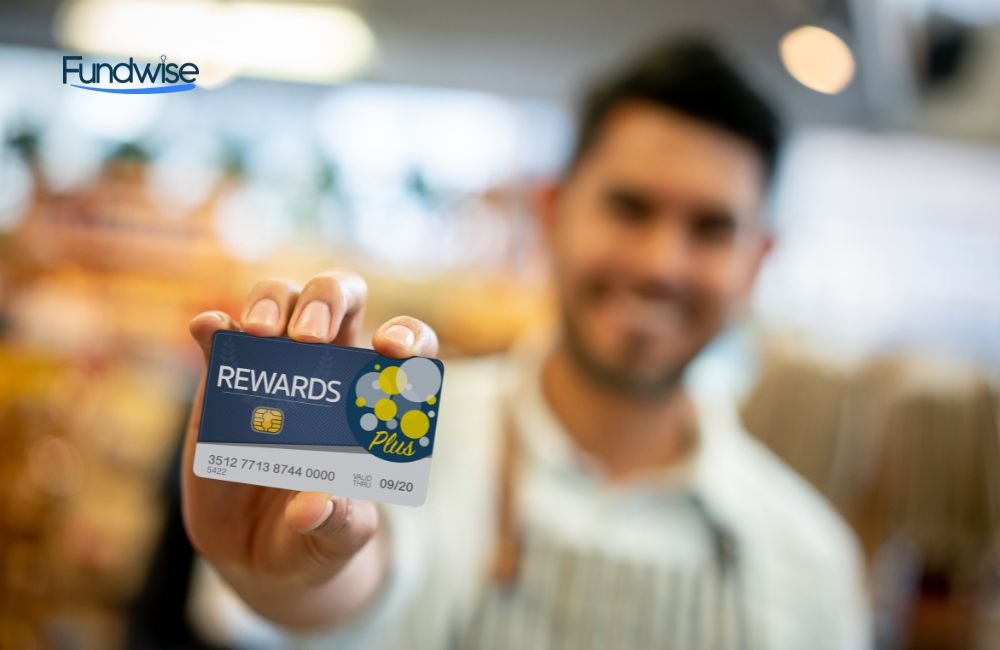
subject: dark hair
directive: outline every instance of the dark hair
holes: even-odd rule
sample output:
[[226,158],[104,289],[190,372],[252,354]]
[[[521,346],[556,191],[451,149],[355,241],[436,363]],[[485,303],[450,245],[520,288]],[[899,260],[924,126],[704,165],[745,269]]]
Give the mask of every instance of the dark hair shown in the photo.
[[782,135],[780,117],[761,95],[757,93],[730,62],[709,41],[699,38],[660,42],[627,65],[593,86],[585,96],[582,105],[575,147],[570,163],[570,169],[575,168],[596,142],[602,127],[612,110],[629,101],[641,101],[672,109],[691,117],[722,128],[744,139],[754,146],[764,161],[767,178],[771,177],[776,166]]

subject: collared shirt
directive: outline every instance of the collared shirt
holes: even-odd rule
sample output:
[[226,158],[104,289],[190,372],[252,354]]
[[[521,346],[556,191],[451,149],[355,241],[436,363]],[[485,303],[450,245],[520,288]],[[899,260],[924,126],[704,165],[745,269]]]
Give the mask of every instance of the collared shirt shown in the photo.
[[[392,564],[376,601],[360,619],[336,629],[294,638],[302,648],[431,649],[470,647],[661,647],[704,648],[743,647],[782,650],[855,650],[869,647],[870,634],[859,552],[850,530],[815,491],[740,427],[734,406],[688,384],[698,417],[698,441],[683,463],[610,483],[597,462],[576,448],[543,397],[540,381],[540,354],[519,354],[451,362],[447,367],[428,501],[422,508],[384,507],[384,522],[392,544]],[[518,510],[528,547],[518,589],[501,594],[490,577],[496,542],[497,465],[502,404],[509,394],[523,455],[518,482]],[[719,581],[714,562],[713,534],[705,515],[732,535],[738,555],[739,583]],[[746,633],[747,644],[739,645],[729,637]]]

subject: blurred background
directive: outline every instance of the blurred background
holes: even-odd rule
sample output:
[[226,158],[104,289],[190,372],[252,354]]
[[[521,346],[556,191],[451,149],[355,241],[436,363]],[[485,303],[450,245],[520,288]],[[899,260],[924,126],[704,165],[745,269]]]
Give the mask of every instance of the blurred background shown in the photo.
[[[706,33],[728,48],[760,88],[777,100],[794,127],[770,206],[778,237],[746,324],[723,337],[698,364],[707,378],[741,397],[746,426],[826,495],[856,529],[865,550],[881,648],[1000,648],[1000,408],[1000,1],[991,0],[709,0],[697,3],[566,0],[492,2],[353,0],[309,3],[196,0],[4,0],[0,13],[0,648],[148,648],[266,643],[267,635],[234,640],[192,620],[191,551],[179,529],[175,455],[202,361],[185,328],[194,313],[212,307],[237,312],[251,284],[264,277],[306,278],[328,267],[363,272],[370,284],[369,328],[398,312],[419,316],[438,329],[444,358],[501,351],[523,330],[547,318],[545,271],[531,208],[533,188],[558,174],[572,137],[574,94],[589,77],[662,34]],[[187,93],[123,96],[83,92],[60,83],[63,53],[200,63],[199,89]]]

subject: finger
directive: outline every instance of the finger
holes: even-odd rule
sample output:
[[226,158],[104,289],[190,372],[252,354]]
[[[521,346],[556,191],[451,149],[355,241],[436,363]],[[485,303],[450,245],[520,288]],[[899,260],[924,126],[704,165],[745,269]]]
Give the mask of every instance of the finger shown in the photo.
[[202,350],[207,363],[210,355],[213,335],[220,330],[240,331],[240,327],[229,315],[221,311],[208,311],[197,314],[188,324],[191,334]]
[[340,551],[349,553],[354,551],[366,542],[377,529],[378,517],[374,504],[366,501],[358,501],[342,497],[336,497],[320,492],[300,492],[289,501],[285,509],[285,521],[288,526],[297,532],[318,538],[324,542],[324,549],[332,553]]
[[299,285],[291,280],[266,280],[258,283],[252,288],[245,301],[241,319],[244,331],[255,336],[280,336],[284,334],[290,315],[300,291]]
[[301,492],[294,496],[287,505],[285,511],[285,521],[292,529],[303,533],[312,531],[324,523],[332,514],[334,506],[334,497],[328,494],[320,492]]
[[289,336],[297,340],[310,342],[335,343],[346,345],[357,345],[367,296],[367,286],[360,276],[347,272],[329,271],[313,277],[303,289],[291,317],[289,328]]
[[436,357],[438,353],[438,341],[437,336],[433,329],[421,320],[408,316],[397,316],[382,324],[373,335],[372,342],[374,350],[385,356],[396,358],[404,358],[417,355],[423,356]]

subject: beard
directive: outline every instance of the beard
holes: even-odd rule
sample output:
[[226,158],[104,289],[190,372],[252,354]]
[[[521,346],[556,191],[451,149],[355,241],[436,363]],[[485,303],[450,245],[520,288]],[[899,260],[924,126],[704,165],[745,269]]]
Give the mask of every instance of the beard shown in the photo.
[[691,359],[687,359],[678,364],[666,364],[662,367],[643,372],[636,371],[648,358],[652,343],[642,336],[627,336],[617,351],[615,361],[605,361],[592,351],[580,329],[564,304],[562,314],[565,347],[574,365],[596,384],[628,397],[644,400],[660,399],[676,391],[680,385],[685,370]]

